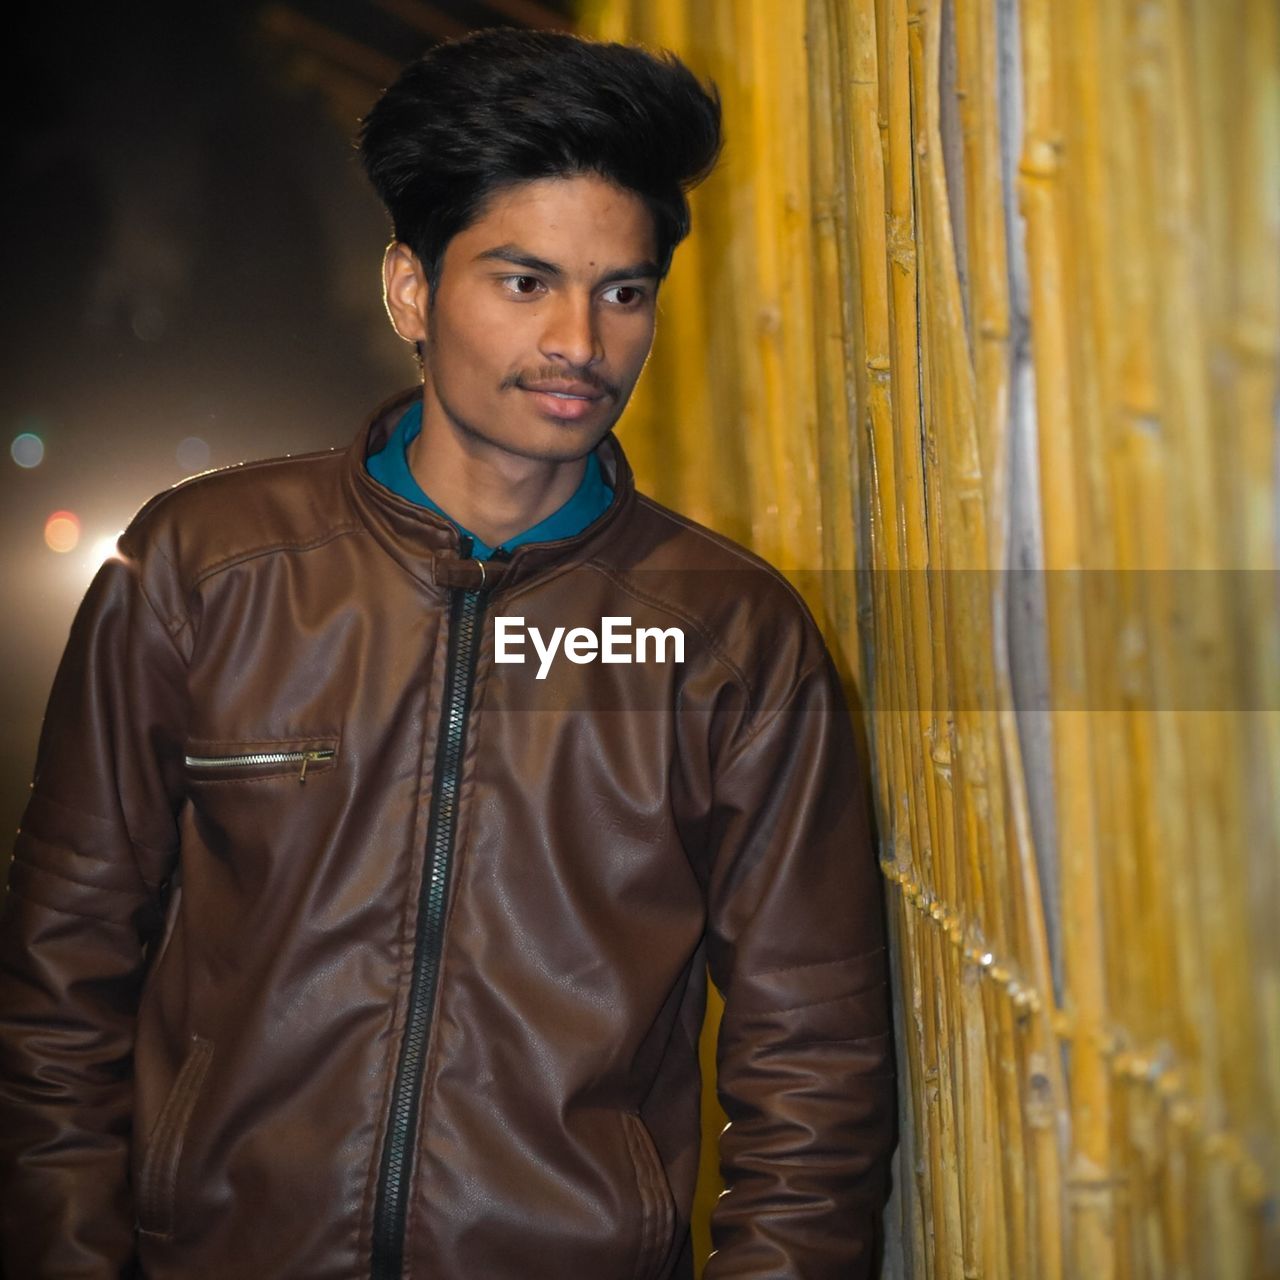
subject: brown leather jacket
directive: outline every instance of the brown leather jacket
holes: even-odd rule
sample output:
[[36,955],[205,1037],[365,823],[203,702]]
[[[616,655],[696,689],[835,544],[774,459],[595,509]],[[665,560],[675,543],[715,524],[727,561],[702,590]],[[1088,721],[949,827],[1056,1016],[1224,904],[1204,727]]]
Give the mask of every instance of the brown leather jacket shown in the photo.
[[[363,466],[407,400],[383,407],[350,449],[239,466],[180,485],[145,506],[86,595],[54,686],[0,940],[0,1182],[7,1280],[144,1274],[152,1280],[340,1280],[407,1275],[442,1280],[632,1280],[692,1274],[687,1230],[699,1147],[698,1035],[708,970],[725,997],[717,1082],[728,1117],[709,1277],[864,1277],[886,1190],[894,1107],[879,891],[847,711],[821,635],[785,580],[755,557],[639,495],[615,439],[599,446],[613,505],[578,537],[519,548],[504,565],[464,560],[453,528],[373,482]],[[495,662],[496,617],[600,631],[605,617],[684,634],[683,662],[649,645],[646,663],[554,658],[543,671],[528,636],[525,664]]]

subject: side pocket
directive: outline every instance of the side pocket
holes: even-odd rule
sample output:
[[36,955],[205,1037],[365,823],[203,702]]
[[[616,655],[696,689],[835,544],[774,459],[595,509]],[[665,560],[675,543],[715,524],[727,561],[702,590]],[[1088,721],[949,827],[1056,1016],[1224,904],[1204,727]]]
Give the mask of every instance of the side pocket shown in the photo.
[[169,882],[164,901],[164,919],[163,926],[159,939],[151,944],[147,958],[148,975],[153,975],[158,971],[170,944],[177,927],[182,897],[181,869],[180,865],[175,871]]
[[640,1116],[631,1112],[622,1112],[622,1119],[629,1152],[635,1173],[642,1213],[641,1244],[634,1274],[635,1280],[654,1280],[663,1275],[671,1252],[675,1225],[675,1207],[666,1174],[652,1137]]
[[137,1193],[137,1210],[140,1230],[153,1235],[170,1236],[174,1229],[174,1208],[178,1169],[189,1122],[212,1056],[213,1043],[193,1033],[186,1057],[149,1138],[139,1178]]

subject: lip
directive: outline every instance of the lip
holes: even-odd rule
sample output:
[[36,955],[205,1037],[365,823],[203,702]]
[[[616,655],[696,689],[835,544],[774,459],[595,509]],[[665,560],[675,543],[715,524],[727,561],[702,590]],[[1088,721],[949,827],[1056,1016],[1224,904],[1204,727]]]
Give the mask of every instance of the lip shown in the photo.
[[576,421],[588,415],[605,398],[596,388],[589,388],[581,384],[542,384],[538,386],[522,386],[521,390],[532,397],[536,405],[543,413],[562,421]]
[[603,397],[603,390],[597,385],[570,379],[555,378],[529,382],[520,381],[518,385],[527,390],[548,393],[561,393],[589,399],[597,399]]

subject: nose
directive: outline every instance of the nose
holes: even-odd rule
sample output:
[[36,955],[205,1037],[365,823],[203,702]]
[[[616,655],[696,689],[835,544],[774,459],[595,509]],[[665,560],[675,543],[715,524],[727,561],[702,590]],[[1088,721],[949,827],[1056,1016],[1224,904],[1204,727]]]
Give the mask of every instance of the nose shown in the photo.
[[574,368],[584,369],[598,362],[604,356],[598,328],[598,319],[590,296],[579,296],[566,292],[554,297],[545,311],[545,325],[541,336],[540,347],[542,354],[550,360],[563,362]]

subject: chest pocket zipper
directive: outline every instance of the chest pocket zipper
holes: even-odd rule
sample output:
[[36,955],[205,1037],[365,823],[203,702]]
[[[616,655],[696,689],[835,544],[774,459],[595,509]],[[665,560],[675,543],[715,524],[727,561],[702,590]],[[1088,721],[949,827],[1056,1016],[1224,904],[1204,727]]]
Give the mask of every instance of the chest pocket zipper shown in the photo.
[[336,748],[315,748],[302,750],[270,751],[215,755],[185,755],[184,764],[191,769],[216,771],[221,769],[248,768],[268,768],[289,765],[298,765],[298,783],[305,784],[309,766],[314,763],[332,762],[336,755]]

